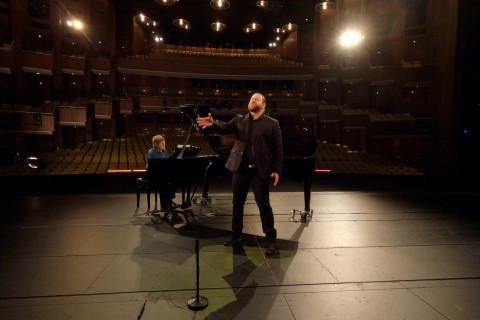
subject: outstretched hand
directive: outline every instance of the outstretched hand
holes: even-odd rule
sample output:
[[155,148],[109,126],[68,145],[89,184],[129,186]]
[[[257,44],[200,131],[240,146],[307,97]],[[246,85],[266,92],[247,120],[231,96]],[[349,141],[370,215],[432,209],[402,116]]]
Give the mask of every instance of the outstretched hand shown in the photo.
[[197,124],[203,129],[204,129],[213,125],[213,119],[211,113],[208,113],[208,117],[198,117],[197,120]]
[[269,176],[272,178],[274,178],[274,187],[278,184],[279,178],[279,174],[278,174],[274,172]]

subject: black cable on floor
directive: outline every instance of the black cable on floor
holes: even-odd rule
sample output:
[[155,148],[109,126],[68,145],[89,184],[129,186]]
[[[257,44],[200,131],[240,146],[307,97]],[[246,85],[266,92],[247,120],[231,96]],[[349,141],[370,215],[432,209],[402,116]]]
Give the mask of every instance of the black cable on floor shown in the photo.
[[144,312],[146,304],[148,300],[148,298],[147,298],[141,308],[138,315],[137,316],[137,320],[140,320]]

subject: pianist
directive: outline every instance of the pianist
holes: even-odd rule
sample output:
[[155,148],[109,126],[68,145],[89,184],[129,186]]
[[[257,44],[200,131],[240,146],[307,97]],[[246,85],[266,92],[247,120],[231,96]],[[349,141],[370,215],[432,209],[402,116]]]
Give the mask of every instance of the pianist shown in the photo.
[[[169,153],[166,148],[166,144],[164,136],[159,135],[155,135],[152,139],[153,146],[148,152],[146,158],[146,162],[147,176],[148,174],[148,159],[154,159],[169,158]],[[168,212],[169,205],[171,204],[174,197],[174,191],[171,183],[162,180],[159,184],[159,190],[161,209],[159,214],[161,218],[164,218],[166,212]],[[152,178],[150,176],[150,181]]]
[[233,194],[232,236],[224,242],[224,246],[231,246],[242,242],[242,237],[244,206],[249,189],[252,188],[258,208],[259,208],[263,232],[267,235],[266,254],[278,254],[278,249],[276,244],[277,232],[274,226],[274,217],[269,198],[270,179],[272,178],[274,186],[277,185],[282,168],[283,152],[281,131],[278,121],[264,114],[266,105],[266,99],[261,93],[254,93],[251,98],[247,108],[249,112],[243,115],[238,115],[233,119],[226,123],[213,120],[211,114],[206,117],[198,117],[197,122],[203,130],[211,126],[210,130],[222,134],[235,133],[235,142],[225,167],[233,172],[232,184]]

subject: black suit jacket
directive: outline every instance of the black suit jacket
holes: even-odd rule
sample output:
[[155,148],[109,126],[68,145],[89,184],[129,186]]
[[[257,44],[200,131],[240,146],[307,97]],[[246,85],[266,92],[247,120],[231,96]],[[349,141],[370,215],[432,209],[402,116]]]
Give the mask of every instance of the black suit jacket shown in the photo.
[[[260,130],[254,145],[256,163],[259,174],[262,179],[268,179],[273,172],[280,174],[282,170],[283,151],[282,138],[281,132],[278,120],[272,118],[264,114],[256,121],[261,121]],[[235,133],[235,142],[226,164],[226,168],[234,172],[238,170],[240,166],[248,136],[248,131],[250,127],[250,113],[243,115],[238,115],[228,122],[215,121],[211,129],[215,132],[223,134]]]

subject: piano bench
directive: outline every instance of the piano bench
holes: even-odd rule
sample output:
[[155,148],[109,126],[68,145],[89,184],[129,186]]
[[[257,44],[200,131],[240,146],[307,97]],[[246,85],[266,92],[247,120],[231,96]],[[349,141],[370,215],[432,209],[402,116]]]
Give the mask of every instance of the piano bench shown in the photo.
[[158,186],[157,183],[151,182],[150,180],[142,178],[138,178],[136,181],[137,206],[137,208],[139,208],[140,200],[140,195],[141,191],[146,191],[147,195],[147,207],[149,211],[150,209],[150,194],[151,190],[154,190],[155,194],[155,203],[157,203]]

